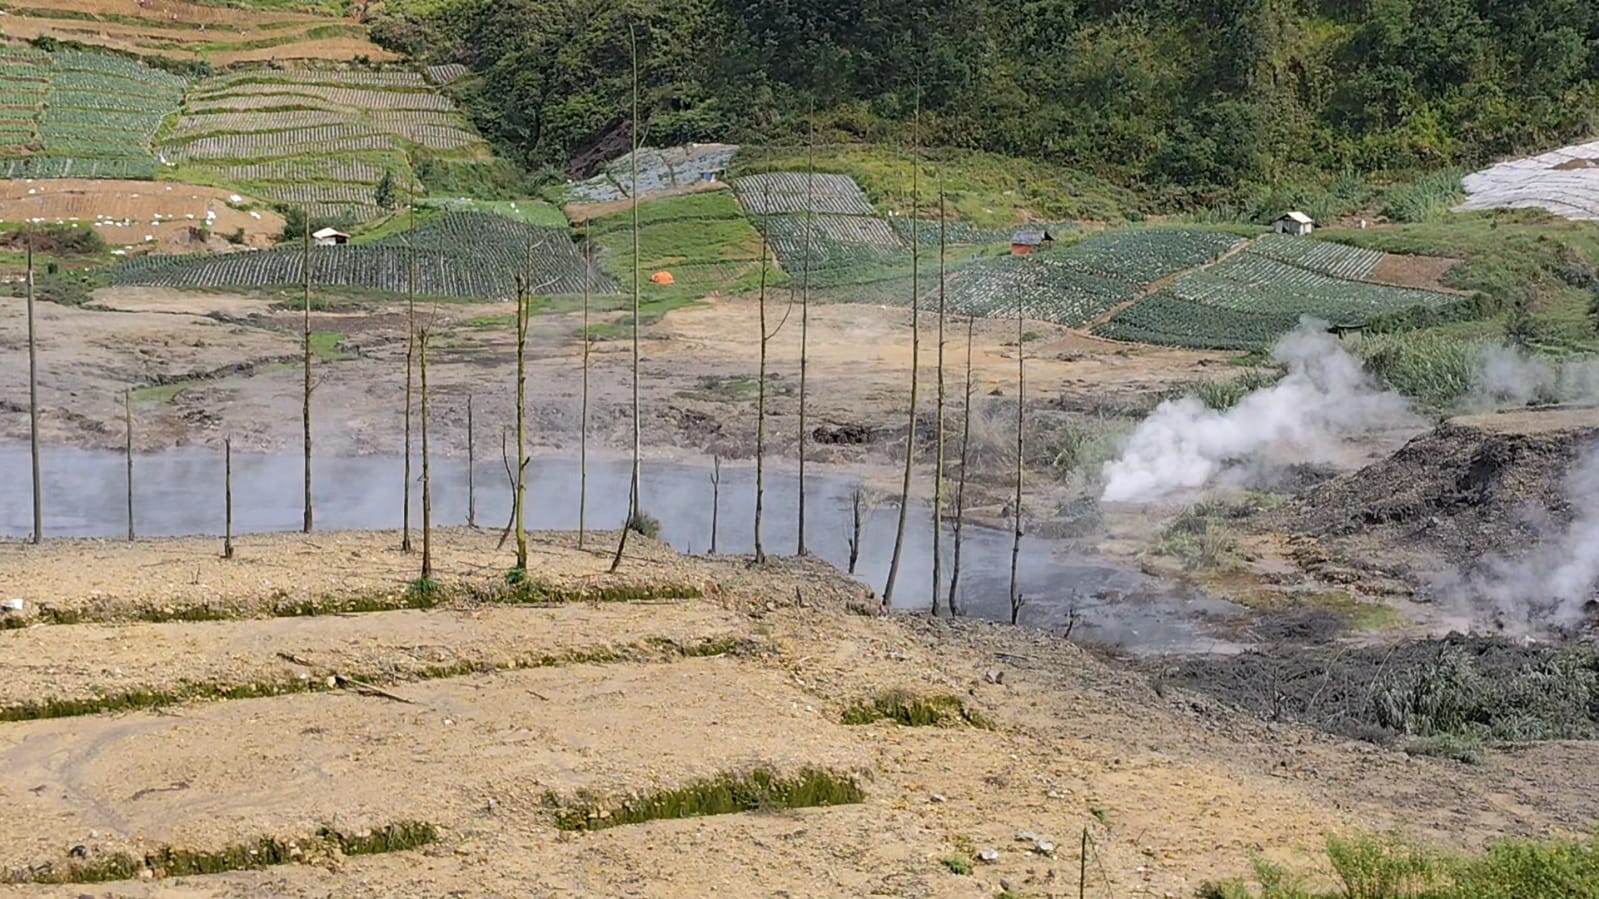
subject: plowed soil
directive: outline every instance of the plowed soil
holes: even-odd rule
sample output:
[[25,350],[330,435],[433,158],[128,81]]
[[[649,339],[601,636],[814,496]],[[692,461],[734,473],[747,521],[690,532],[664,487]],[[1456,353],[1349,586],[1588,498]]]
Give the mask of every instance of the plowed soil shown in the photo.
[[83,179],[0,180],[0,221],[15,222],[41,219],[45,222],[93,229],[109,246],[139,252],[150,250],[173,253],[213,249],[205,239],[196,239],[190,232],[206,225],[208,213],[214,215],[209,229],[218,236],[243,231],[245,245],[265,247],[284,229],[284,218],[271,211],[246,212],[234,207],[256,202],[229,190],[177,183]]
[[[677,557],[642,540],[621,578],[694,578],[715,587],[707,599],[540,608],[480,607],[456,601],[434,611],[164,624],[47,624],[0,632],[0,657],[14,677],[1,702],[113,693],[131,686],[356,671],[385,694],[345,689],[236,700],[220,695],[156,708],[0,724],[0,869],[16,876],[161,844],[197,849],[329,826],[356,829],[402,818],[434,823],[440,842],[409,852],[204,876],[95,886],[12,886],[6,895],[248,896],[403,895],[990,895],[1005,885],[1023,895],[1076,896],[1081,833],[1089,832],[1088,889],[1110,895],[1191,895],[1202,879],[1244,873],[1255,851],[1276,859],[1313,853],[1329,830],[1399,826],[1422,838],[1471,847],[1499,835],[1585,827],[1599,814],[1599,746],[1561,743],[1489,755],[1478,767],[1409,756],[1258,718],[1106,664],[1053,637],[975,622],[933,622],[922,616],[864,617],[847,609],[861,589],[816,564]],[[291,568],[295,590],[357,590],[399,585],[414,575],[416,559],[397,553],[395,533],[249,537],[234,563],[217,561],[215,540],[0,545],[0,594],[62,604],[96,588],[95,615],[137,610],[179,586],[243,613]],[[640,823],[577,834],[557,830],[551,806],[585,793],[615,797],[759,766],[782,772],[817,766],[859,778],[863,804]],[[844,708],[885,688],[958,696],[993,726],[841,725]],[[649,638],[736,637],[738,648],[712,658],[658,656],[509,668],[505,656]],[[440,583],[495,582],[509,559],[487,534],[441,533]],[[537,576],[604,581],[605,558],[552,535],[533,542]],[[474,673],[420,681],[407,661],[437,651],[484,661]],[[942,860],[996,848],[999,860],[958,876]]]

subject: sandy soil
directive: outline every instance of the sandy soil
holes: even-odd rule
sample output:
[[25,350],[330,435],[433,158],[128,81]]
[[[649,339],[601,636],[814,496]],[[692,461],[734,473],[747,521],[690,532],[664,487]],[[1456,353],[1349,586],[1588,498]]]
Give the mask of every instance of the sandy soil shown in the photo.
[[1444,286],[1441,280],[1464,260],[1454,258],[1396,254],[1391,253],[1384,256],[1367,280],[1379,283],[1465,295],[1466,292]]
[[[258,211],[255,215],[236,209],[230,199],[239,195],[229,190],[178,183],[81,179],[0,180],[0,221],[25,221],[36,219],[94,229],[111,247],[139,251],[153,248],[167,254],[213,249],[206,241],[193,239],[189,231],[206,225],[208,213],[214,216],[210,230],[219,236],[243,229],[247,246],[266,247],[284,228],[284,218],[270,211]],[[240,205],[256,201],[241,196]]]
[[[336,666],[364,672],[407,703],[346,691],[188,703],[163,709],[0,724],[0,871],[66,860],[73,846],[86,856],[165,843],[207,849],[266,834],[303,834],[325,824],[356,828],[407,817],[439,826],[440,843],[409,853],[152,883],[115,883],[110,894],[139,896],[561,894],[668,896],[726,894],[971,896],[1009,887],[1026,895],[1076,896],[1079,835],[1090,831],[1089,886],[1119,895],[1189,896],[1202,879],[1244,872],[1251,853],[1302,858],[1331,830],[1392,826],[1458,847],[1503,835],[1586,827],[1599,813],[1598,746],[1561,743],[1490,755],[1479,767],[1412,757],[1255,719],[1184,691],[1166,691],[1049,636],[979,623],[862,617],[843,608],[861,589],[811,564],[675,558],[652,546],[623,575],[654,576],[662,566],[715,581],[719,591],[706,600],[539,609],[466,606],[307,620],[264,619],[167,625],[48,625],[0,632],[0,658],[25,660],[4,695],[39,700],[123,688],[296,670],[275,653],[305,654],[315,677]],[[249,596],[291,561],[302,588],[403,582],[416,564],[395,554],[393,533],[268,537],[228,567],[214,560],[214,541],[0,545],[6,592],[59,601],[80,594],[75,568],[117,573],[104,608],[147,601],[193,563],[218,597]],[[760,765],[783,771],[814,765],[858,775],[867,795],[862,805],[647,823],[576,835],[556,831],[546,798],[645,790]],[[404,659],[439,650],[499,658],[509,653],[708,635],[739,635],[749,647],[729,655],[497,670],[415,682]],[[995,727],[841,726],[842,709],[886,686],[959,695]],[[484,535],[445,534],[444,579],[492,579],[507,560]],[[594,578],[597,561],[561,538],[536,541],[540,574]],[[968,878],[950,873],[939,860],[991,846],[1001,855]],[[84,887],[15,887],[4,895],[78,896]],[[1060,847],[1041,855],[1015,837],[1029,830]]]

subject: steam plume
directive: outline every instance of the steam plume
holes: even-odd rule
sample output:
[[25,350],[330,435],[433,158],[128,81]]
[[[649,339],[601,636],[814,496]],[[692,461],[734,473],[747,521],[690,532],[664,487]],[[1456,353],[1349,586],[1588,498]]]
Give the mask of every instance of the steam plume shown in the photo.
[[1410,423],[1413,418],[1403,397],[1382,389],[1326,330],[1326,324],[1307,319],[1275,345],[1272,355],[1288,372],[1277,384],[1251,393],[1230,410],[1217,413],[1192,396],[1164,402],[1135,429],[1121,458],[1105,464],[1102,500],[1117,502],[1154,502],[1213,486],[1255,483],[1292,464],[1335,462],[1350,437],[1376,429]]

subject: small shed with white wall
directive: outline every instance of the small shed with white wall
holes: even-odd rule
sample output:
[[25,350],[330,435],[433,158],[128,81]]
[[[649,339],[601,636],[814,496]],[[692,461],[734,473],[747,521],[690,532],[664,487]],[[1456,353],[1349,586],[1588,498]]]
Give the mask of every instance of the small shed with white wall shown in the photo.
[[1314,221],[1304,213],[1297,211],[1291,211],[1276,219],[1272,224],[1272,228],[1276,233],[1294,236],[1305,236],[1311,234],[1314,229]]
[[346,244],[349,240],[349,235],[328,226],[313,233],[312,236],[317,246],[330,246]]

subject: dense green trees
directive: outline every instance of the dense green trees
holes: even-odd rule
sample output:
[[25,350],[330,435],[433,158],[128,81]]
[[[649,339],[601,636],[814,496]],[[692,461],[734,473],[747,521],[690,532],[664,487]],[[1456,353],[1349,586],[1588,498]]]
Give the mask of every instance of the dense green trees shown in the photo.
[[1096,171],[1176,205],[1216,202],[1249,185],[1357,171],[1400,174],[1460,165],[1592,133],[1599,120],[1599,6],[1588,0],[949,0],[925,5],[894,0],[426,0],[426,8],[393,2],[373,33],[393,46],[469,65],[481,75],[460,87],[481,128],[529,168],[558,167],[626,146],[626,22],[639,23],[650,142],[717,138],[783,142],[813,103],[834,138],[900,138],[919,91],[929,143],[1022,155]]

